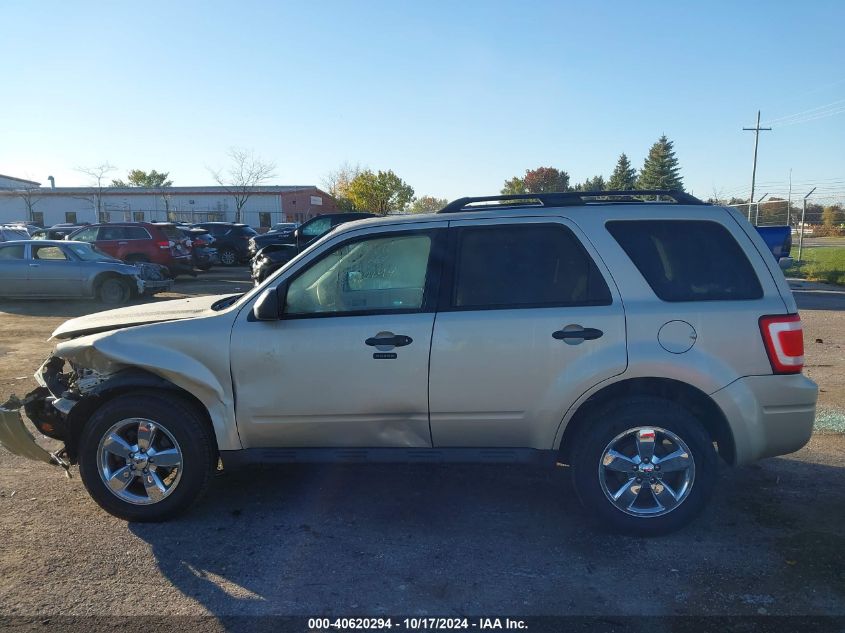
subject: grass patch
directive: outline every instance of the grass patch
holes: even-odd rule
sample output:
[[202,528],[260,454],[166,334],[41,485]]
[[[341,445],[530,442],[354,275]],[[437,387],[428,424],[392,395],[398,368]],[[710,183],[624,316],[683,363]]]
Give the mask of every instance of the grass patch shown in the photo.
[[[845,285],[845,247],[819,247],[815,248],[805,248],[802,253],[802,263],[796,263],[785,271],[786,276],[797,277],[812,281],[819,281],[836,284]],[[793,256],[797,256],[797,250],[793,247]]]

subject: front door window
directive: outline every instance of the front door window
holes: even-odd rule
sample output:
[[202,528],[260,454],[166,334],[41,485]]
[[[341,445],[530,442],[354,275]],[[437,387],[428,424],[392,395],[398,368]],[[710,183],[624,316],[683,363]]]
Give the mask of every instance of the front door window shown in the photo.
[[431,236],[424,234],[413,234],[404,236],[379,237],[345,244],[321,259],[294,279],[289,285],[285,313],[290,316],[304,316],[322,313],[354,313],[380,311],[399,311],[418,310],[422,307],[431,241]]

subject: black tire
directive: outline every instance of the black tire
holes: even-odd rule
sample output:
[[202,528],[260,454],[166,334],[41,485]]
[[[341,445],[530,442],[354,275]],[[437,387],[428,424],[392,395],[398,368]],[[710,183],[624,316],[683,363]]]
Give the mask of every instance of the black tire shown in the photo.
[[205,264],[196,264],[196,268],[201,271],[205,272],[211,269],[212,265],[207,263],[203,263]]
[[127,280],[116,277],[108,277],[99,283],[97,294],[100,301],[105,304],[115,306],[123,305],[129,302],[132,296],[132,288]]
[[[82,481],[91,496],[104,510],[117,517],[128,521],[147,522],[164,521],[182,513],[201,497],[208,486],[217,464],[217,451],[213,433],[208,424],[194,408],[177,396],[164,392],[135,392],[121,395],[107,402],[94,413],[84,426],[79,441],[79,470]],[[106,485],[98,461],[100,442],[113,426],[131,418],[141,418],[152,421],[159,426],[158,436],[167,433],[175,439],[176,444],[181,451],[180,472],[173,489],[159,501],[145,505],[138,505],[121,498]],[[144,482],[137,478],[132,486],[141,486]]]
[[238,257],[237,252],[233,249],[229,248],[225,248],[219,251],[220,262],[223,266],[227,266],[227,267],[236,265],[238,262]]
[[[602,525],[624,533],[642,536],[655,536],[672,532],[686,525],[703,510],[712,493],[718,473],[718,457],[712,440],[697,418],[681,405],[664,399],[653,397],[637,397],[623,400],[605,407],[588,420],[573,445],[571,462],[573,482],[580,501]],[[666,430],[681,439],[687,445],[694,467],[694,472],[688,492],[675,507],[660,515],[631,514],[616,506],[604,491],[599,471],[606,472],[601,466],[605,450],[613,440],[631,429],[649,428]],[[647,506],[649,500],[656,499],[647,488],[641,488],[635,499]],[[652,488],[650,476],[637,473],[648,487],[659,490],[660,478]],[[606,476],[610,479],[615,476],[619,482],[633,475],[610,472]],[[654,473],[662,477],[677,476],[677,473]],[[656,457],[664,445],[658,443],[654,449]],[[620,490],[627,484],[623,483],[615,490]]]

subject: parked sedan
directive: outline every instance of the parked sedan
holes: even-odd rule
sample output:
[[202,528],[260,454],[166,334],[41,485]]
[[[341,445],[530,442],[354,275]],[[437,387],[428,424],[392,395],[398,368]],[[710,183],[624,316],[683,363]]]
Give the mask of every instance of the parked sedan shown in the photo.
[[121,305],[138,296],[168,290],[173,283],[164,278],[158,265],[150,264],[132,265],[124,263],[102,252],[86,242],[42,240],[32,241],[19,241],[0,244],[0,298],[95,298],[109,305]]

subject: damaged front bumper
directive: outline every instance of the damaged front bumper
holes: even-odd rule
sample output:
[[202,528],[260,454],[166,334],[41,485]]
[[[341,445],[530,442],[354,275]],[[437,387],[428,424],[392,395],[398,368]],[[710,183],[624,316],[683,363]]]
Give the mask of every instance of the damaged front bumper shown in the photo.
[[50,452],[38,444],[32,434],[27,428],[20,414],[20,408],[26,406],[26,401],[22,402],[13,396],[10,400],[0,406],[0,444],[13,454],[30,459],[60,466],[68,473],[70,464],[65,457],[64,448],[58,451]]
[[[68,423],[68,416],[79,401],[78,386],[70,384],[72,374],[63,373],[65,360],[52,355],[36,372],[35,377],[40,386],[31,392],[22,401],[14,396],[0,407],[0,444],[12,453],[26,458],[62,466],[67,472],[70,462],[67,444],[70,438]],[[56,452],[50,452],[39,445],[21,416],[21,408],[26,413],[26,417],[41,434],[53,439],[65,442],[66,446]]]

